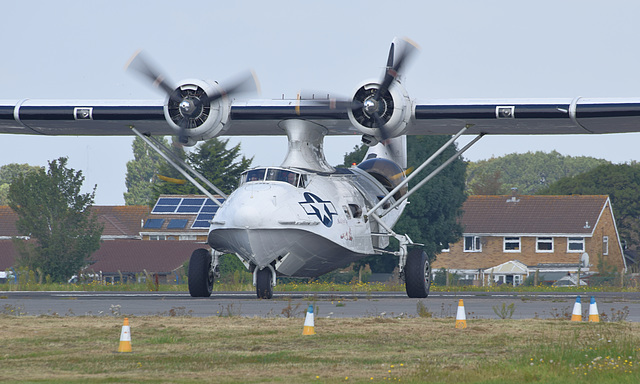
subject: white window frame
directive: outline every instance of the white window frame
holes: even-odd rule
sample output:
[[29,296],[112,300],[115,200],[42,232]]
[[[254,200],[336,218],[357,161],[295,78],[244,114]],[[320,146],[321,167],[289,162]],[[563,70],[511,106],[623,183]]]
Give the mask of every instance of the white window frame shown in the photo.
[[[555,242],[553,237],[537,237],[536,240],[536,253],[553,253],[554,251],[554,244]],[[550,250],[546,249],[540,249],[540,244],[551,244],[551,248]]]
[[[581,253],[585,251],[585,238],[583,237],[568,237],[567,240],[567,252],[570,253]],[[581,249],[571,249],[571,244],[580,244],[582,245]]]
[[604,255],[608,255],[609,253],[609,236],[603,236],[602,241],[603,246],[602,249],[602,254]]
[[[521,251],[521,237],[513,236],[505,236],[503,239],[503,252],[508,253],[520,253]],[[509,242],[509,244],[513,243],[517,243],[517,249],[507,249],[507,245]]]
[[[463,241],[463,251],[466,252],[482,252],[482,246],[481,237],[479,236],[464,236]],[[467,238],[472,238],[472,244],[471,248],[467,249]]]

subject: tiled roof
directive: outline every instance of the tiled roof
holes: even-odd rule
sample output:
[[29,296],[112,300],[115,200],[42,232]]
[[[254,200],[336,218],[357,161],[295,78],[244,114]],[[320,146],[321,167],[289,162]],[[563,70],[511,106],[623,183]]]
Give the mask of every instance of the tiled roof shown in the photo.
[[[187,213],[180,213],[154,212],[152,209],[147,218],[153,220],[158,220],[154,225],[144,226],[139,230],[143,235],[171,233],[174,234],[182,234],[186,233],[191,234],[201,233],[208,234],[208,225],[206,228],[200,227],[192,228],[199,212]],[[171,195],[164,194],[159,196],[158,201],[163,198],[176,199],[209,199],[204,195],[189,194],[179,195],[180,194]],[[220,195],[214,195],[214,197],[221,199]]]
[[[103,237],[126,237],[128,238],[139,237],[141,226],[144,220],[148,216],[150,209],[148,206],[94,206],[90,209],[95,211],[98,216],[98,221],[104,225]],[[0,237],[11,237],[23,235],[16,228],[15,223],[18,218],[17,214],[7,206],[0,206]]]
[[[179,267],[190,258],[191,254],[195,249],[202,248],[209,249],[207,245],[188,241],[153,241],[131,240],[110,240],[101,242],[101,248],[90,257],[90,265],[86,270],[107,273],[140,273],[144,270],[150,273],[169,273]],[[11,240],[0,240],[0,270],[4,271],[14,266],[17,255]]]
[[598,195],[583,196],[579,195],[565,196],[500,196],[474,195],[468,197],[463,206],[464,213],[462,219],[464,233],[475,234],[591,234],[608,200],[608,196]]
[[139,273],[145,271],[152,273],[168,273],[178,268],[189,259],[194,250],[200,248],[209,248],[206,244],[184,241],[153,241],[131,240],[109,240],[102,242],[100,249],[91,256],[92,263],[86,270],[107,273]]
[[12,240],[0,240],[0,271],[5,271],[9,269],[14,266],[17,253],[14,248]]
[[0,206],[0,237],[12,237],[20,235],[15,225],[15,223],[18,218],[17,214],[13,210],[7,206]]
[[98,221],[104,225],[104,228],[102,236],[135,237],[139,236],[142,224],[149,213],[150,209],[148,206],[94,206],[91,208],[98,216]]

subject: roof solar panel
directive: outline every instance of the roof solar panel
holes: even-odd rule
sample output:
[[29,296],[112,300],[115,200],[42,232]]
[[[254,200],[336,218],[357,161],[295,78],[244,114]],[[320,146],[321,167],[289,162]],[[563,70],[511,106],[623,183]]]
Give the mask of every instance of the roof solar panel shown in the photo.
[[160,229],[164,223],[164,220],[166,219],[147,219],[144,225],[144,228],[151,229]]
[[161,198],[157,200],[157,205],[176,205],[180,204],[181,198]]
[[191,214],[196,214],[200,212],[201,206],[196,206],[183,205],[179,206],[176,213]]
[[205,199],[203,198],[183,198],[182,201],[181,205],[193,205],[202,206],[205,201]]
[[167,229],[184,229],[188,223],[188,219],[171,219],[168,225],[167,224]]
[[[202,212],[210,213],[214,213],[218,210],[218,205],[208,198],[171,198],[163,197],[158,200],[151,212],[153,214],[169,214],[173,213],[182,214],[198,214]],[[217,199],[222,203],[226,200],[223,199]]]
[[174,213],[177,207],[178,206],[159,206],[157,205],[152,211],[152,213]]
[[200,211],[200,213],[214,213],[218,210],[218,206],[214,205],[212,206],[208,206],[204,205]]
[[210,221],[213,219],[214,215],[213,213],[200,213],[197,217],[193,224],[191,228],[209,228],[210,225]]

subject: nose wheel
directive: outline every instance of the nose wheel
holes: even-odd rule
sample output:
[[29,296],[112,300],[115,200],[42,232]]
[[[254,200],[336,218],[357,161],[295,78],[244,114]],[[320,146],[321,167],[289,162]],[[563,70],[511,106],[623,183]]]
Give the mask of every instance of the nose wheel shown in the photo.
[[275,274],[270,267],[266,267],[262,269],[256,269],[255,274],[255,282],[257,298],[262,299],[271,299],[273,296],[273,290]]

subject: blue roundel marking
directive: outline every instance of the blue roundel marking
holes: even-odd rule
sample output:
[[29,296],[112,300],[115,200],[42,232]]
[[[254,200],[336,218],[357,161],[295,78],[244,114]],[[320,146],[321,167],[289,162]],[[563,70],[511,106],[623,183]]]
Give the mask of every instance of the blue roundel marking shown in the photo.
[[338,214],[332,202],[330,201],[323,201],[321,198],[314,194],[309,192],[304,192],[303,197],[304,195],[305,201],[298,202],[308,215],[313,215],[317,217],[326,227],[331,227],[333,223],[333,216]]

